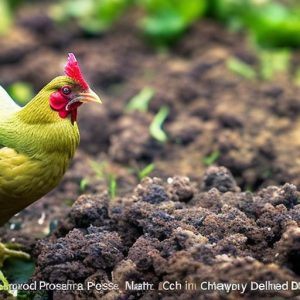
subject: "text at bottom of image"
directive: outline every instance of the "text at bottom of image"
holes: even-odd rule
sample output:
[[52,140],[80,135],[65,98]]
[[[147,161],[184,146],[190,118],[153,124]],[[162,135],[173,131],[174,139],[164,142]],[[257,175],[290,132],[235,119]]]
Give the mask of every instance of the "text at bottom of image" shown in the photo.
[[197,290],[208,291],[217,291],[229,293],[233,291],[237,291],[243,294],[247,291],[273,291],[296,290],[300,290],[300,282],[295,281],[275,282],[270,281],[258,282],[253,281],[245,283],[229,283],[208,281],[204,281],[199,283],[189,282],[188,281],[182,282],[177,281],[173,282],[167,281],[160,282],[157,286],[149,282],[142,282],[126,281],[122,287],[117,284],[112,282],[100,283],[91,282],[81,283],[75,283],[72,281],[68,281],[65,283],[50,283],[43,281],[35,281],[31,283],[17,284],[10,284],[7,286],[0,286],[0,290],[14,291],[18,290],[27,291],[37,291],[41,290],[56,291],[83,291],[87,290],[108,291],[114,290],[127,291],[146,291],[150,290],[169,291]]

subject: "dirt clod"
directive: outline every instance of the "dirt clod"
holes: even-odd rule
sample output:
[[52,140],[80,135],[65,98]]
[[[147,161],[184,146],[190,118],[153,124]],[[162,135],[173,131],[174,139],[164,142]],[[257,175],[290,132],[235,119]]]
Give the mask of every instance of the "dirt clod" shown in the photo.
[[[61,281],[71,279],[80,282],[99,276],[119,285],[120,290],[103,293],[102,297],[122,297],[134,299],[141,296],[147,299],[158,296],[158,288],[163,281],[193,282],[200,285],[202,281],[227,282],[236,282],[263,281],[283,282],[297,279],[299,275],[298,250],[300,235],[297,224],[300,218],[298,206],[290,207],[299,191],[288,185],[276,188],[269,188],[252,195],[239,191],[230,173],[224,168],[213,167],[208,173],[221,174],[221,179],[229,175],[232,190],[221,192],[214,187],[206,192],[187,177],[173,177],[165,181],[159,178],[145,178],[132,193],[114,203],[109,202],[105,196],[82,196],[74,204],[66,220],[73,227],[65,236],[66,226],[64,231],[58,230],[52,238],[40,244],[36,271],[33,278],[38,280]],[[163,299],[186,299],[210,297],[214,299],[233,299],[239,299],[239,293],[233,291],[227,295],[223,293],[218,295],[199,289],[191,291],[180,289],[172,293],[160,290]],[[273,291],[254,291],[247,287],[245,293],[247,297],[255,296],[266,297],[277,295],[284,297],[297,296],[297,291],[281,291],[277,294]],[[150,291],[142,291],[124,290],[125,281],[138,283],[147,282],[151,283],[155,289]],[[134,238],[130,243],[123,231],[127,229],[127,233],[132,232]],[[228,202],[228,197],[239,200]],[[86,220],[83,224],[77,220]],[[206,181],[207,173],[202,180]],[[74,272],[77,267],[80,271]]]

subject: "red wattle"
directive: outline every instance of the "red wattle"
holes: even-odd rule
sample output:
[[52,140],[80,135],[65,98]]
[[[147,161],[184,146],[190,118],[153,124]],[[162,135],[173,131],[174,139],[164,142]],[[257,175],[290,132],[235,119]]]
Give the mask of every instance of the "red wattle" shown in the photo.
[[62,118],[66,118],[68,116],[69,112],[65,110],[60,110],[59,112],[59,116]]
[[66,110],[66,107],[69,101],[66,97],[59,92],[55,92],[50,95],[50,106],[53,110],[57,111],[60,117],[64,119],[70,114],[71,114],[71,121],[73,125],[76,120],[77,120],[77,108],[83,103],[78,102],[73,104],[69,106],[69,110]]
[[55,92],[51,94],[50,99],[50,104],[51,108],[57,111],[64,109],[68,102],[61,94],[60,92]]

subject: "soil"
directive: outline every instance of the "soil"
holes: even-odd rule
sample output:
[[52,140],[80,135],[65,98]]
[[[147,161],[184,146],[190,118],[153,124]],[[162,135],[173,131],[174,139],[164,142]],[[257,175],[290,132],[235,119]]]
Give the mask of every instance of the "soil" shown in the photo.
[[[162,281],[199,284],[204,281],[243,283],[253,281],[262,282],[271,280],[275,282],[300,281],[299,251],[300,247],[300,204],[300,194],[294,185],[286,184],[281,187],[270,186],[254,194],[247,192],[241,192],[229,171],[223,167],[211,167],[207,171],[201,184],[190,181],[188,177],[177,176],[168,178],[167,183],[158,177],[144,179],[132,192],[111,202],[105,193],[94,195],[83,195],[76,200],[66,218],[61,221],[55,233],[47,239],[40,240],[34,252],[37,257],[35,274],[32,279],[38,281],[42,280],[53,283],[64,283],[70,280],[77,282],[115,283],[122,289],[107,292],[87,291],[79,293],[85,299],[182,299],[241,299],[240,293],[234,292],[229,294],[203,291],[181,289],[174,291],[158,290]],[[298,295],[298,291],[251,291],[249,287],[245,293],[245,298],[279,296],[286,298]],[[147,282],[152,283],[154,290],[148,291],[130,291],[123,286],[125,281],[138,283]],[[51,295],[56,299],[62,298],[75,299],[78,292],[56,292]]]
[[[299,193],[300,179],[300,124],[298,116],[300,111],[299,89],[292,81],[293,70],[287,74],[280,74],[271,81],[247,80],[229,70],[227,66],[228,57],[236,57],[258,68],[257,58],[243,35],[226,31],[220,24],[207,20],[196,23],[170,51],[157,51],[145,43],[135,27],[135,12],[128,14],[110,32],[96,36],[88,36],[73,24],[60,28],[45,14],[45,10],[38,6],[20,9],[15,27],[7,37],[1,39],[0,56],[0,82],[5,86],[17,81],[31,82],[36,91],[60,73],[68,52],[75,52],[91,84],[104,101],[102,106],[84,106],[79,112],[81,143],[73,161],[62,182],[55,190],[11,219],[9,223],[0,229],[1,240],[17,242],[36,259],[36,269],[32,279],[60,282],[70,279],[76,282],[113,282],[122,285],[125,280],[148,281],[157,287],[161,281],[199,282],[203,281],[236,282],[273,280],[280,282],[300,279],[299,251],[300,221]],[[102,294],[67,294],[63,299],[225,299],[238,299],[241,294],[224,292],[205,294],[202,290],[167,292],[156,290],[136,293],[113,291]],[[169,106],[170,112],[164,126],[169,140],[165,143],[158,142],[149,134],[149,126],[154,116],[162,106]],[[126,112],[126,104],[145,86],[152,87],[156,92],[147,112]],[[296,291],[254,292],[247,290],[246,297],[296,297]],[[118,196],[111,200],[107,192],[107,175],[112,175],[117,179]],[[151,177],[140,182],[137,172],[152,162],[156,165]],[[217,152],[218,156],[213,166],[208,167],[204,162],[205,158]],[[53,299],[63,298],[60,292],[52,292]],[[300,61],[296,52],[293,58],[294,66]]]

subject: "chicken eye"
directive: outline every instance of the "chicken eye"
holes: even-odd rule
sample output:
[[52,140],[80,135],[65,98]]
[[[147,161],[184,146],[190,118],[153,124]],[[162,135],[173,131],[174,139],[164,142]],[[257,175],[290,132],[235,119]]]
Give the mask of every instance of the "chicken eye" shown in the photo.
[[67,86],[63,86],[65,87],[61,87],[63,88],[61,89],[63,94],[65,95],[69,95],[71,92],[71,88]]

